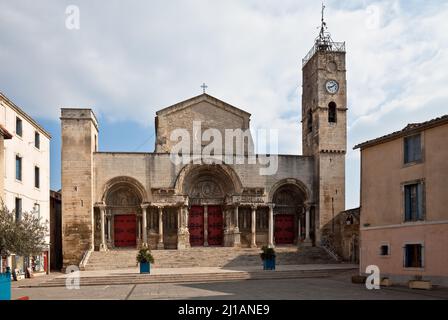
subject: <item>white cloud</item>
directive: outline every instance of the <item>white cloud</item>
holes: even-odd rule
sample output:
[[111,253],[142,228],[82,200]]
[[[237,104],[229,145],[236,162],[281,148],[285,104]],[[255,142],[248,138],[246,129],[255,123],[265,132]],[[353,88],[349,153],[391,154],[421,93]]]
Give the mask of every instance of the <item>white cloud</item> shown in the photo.
[[[172,1],[133,1],[125,4],[121,1],[43,1],[0,1],[0,57],[2,64],[0,71],[0,89],[34,116],[57,119],[61,106],[92,107],[110,120],[127,119],[152,125],[156,110],[201,93],[200,85],[205,81],[209,86],[209,93],[252,113],[252,127],[280,128],[280,153],[296,153],[300,148],[301,60],[312,46],[320,20],[320,2],[289,0],[216,1],[194,0]],[[448,62],[448,5],[443,2],[389,1],[334,1],[327,2],[327,23],[335,41],[347,41],[347,70],[349,102],[349,149],[353,144],[399,129],[408,122],[415,122],[438,116],[442,109],[437,105],[448,98],[446,89]],[[70,3],[80,7],[81,28],[78,32],[65,29],[65,9]],[[357,159],[350,157],[351,170],[356,170]]]

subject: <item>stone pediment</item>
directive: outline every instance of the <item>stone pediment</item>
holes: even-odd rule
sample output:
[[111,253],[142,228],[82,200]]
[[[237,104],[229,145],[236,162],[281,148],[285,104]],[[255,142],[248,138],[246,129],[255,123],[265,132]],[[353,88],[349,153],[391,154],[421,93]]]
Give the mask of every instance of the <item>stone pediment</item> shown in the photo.
[[200,95],[183,101],[175,104],[171,106],[167,107],[156,112],[156,116],[161,116],[171,114],[193,106],[199,103],[203,102],[207,102],[212,105],[216,107],[220,108],[228,112],[244,117],[250,117],[251,114],[241,109],[231,105],[225,102],[205,93]]

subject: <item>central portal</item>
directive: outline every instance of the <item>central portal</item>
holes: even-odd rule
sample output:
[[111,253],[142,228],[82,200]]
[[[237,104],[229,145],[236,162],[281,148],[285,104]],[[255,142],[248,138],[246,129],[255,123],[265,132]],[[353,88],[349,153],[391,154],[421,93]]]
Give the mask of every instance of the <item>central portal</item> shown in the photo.
[[189,223],[190,243],[191,246],[203,246],[204,242],[204,207],[200,206],[192,206],[189,213],[189,220],[188,218]]
[[[205,210],[205,206],[192,206],[189,213],[189,220],[190,244],[192,246],[204,246],[205,240],[205,228],[207,228],[207,243],[211,246],[222,246],[223,242],[223,216],[221,206],[207,206],[207,210]],[[207,219],[205,219],[206,211],[207,213]]]
[[222,211],[220,206],[208,206],[207,210],[208,214],[208,244],[211,246],[221,246],[223,243],[223,216]]

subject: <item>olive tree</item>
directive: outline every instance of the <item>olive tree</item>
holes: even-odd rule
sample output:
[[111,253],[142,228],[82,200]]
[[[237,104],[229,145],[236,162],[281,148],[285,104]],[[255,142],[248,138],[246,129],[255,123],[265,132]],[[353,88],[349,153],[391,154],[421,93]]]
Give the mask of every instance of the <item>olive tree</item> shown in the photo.
[[5,205],[0,205],[0,256],[8,256],[12,254],[23,256],[27,256],[36,255],[42,252],[46,246],[45,237],[48,231],[48,221],[42,222],[40,218],[35,216],[33,213],[24,212],[21,216],[21,218],[16,221],[13,214],[7,209]]

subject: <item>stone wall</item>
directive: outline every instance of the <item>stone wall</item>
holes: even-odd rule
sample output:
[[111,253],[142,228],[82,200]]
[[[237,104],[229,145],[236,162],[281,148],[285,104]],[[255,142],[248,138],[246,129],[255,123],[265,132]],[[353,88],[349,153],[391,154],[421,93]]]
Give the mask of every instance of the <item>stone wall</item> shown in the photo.
[[[345,165],[346,143],[346,122],[347,100],[346,77],[345,52],[317,51],[311,59],[307,62],[303,68],[302,120],[302,146],[304,155],[315,156],[315,179],[316,209],[315,222],[320,231],[315,235],[318,243],[326,225],[340,212],[345,210]],[[339,85],[339,90],[333,94],[328,93],[325,85],[328,80],[336,80]],[[330,102],[336,103],[336,122],[330,122],[328,115]]]
[[194,120],[202,122],[202,133],[208,129],[217,129],[221,133],[224,151],[224,138],[226,129],[240,129],[245,130],[249,128],[249,120],[250,114],[206,94],[199,96],[185,101],[164,109],[157,112],[156,121],[156,144],[155,151],[159,153],[170,153],[172,146],[178,142],[169,140],[173,130],[181,128],[187,130],[191,139],[190,150],[193,151],[193,140],[198,140],[201,147],[208,144],[206,141],[202,142],[201,136],[194,136],[192,128]]
[[93,204],[94,194],[93,153],[96,149],[98,132],[96,119],[93,113],[90,109],[62,109],[61,115],[62,129],[62,154],[61,158],[62,164],[61,168],[62,198],[62,222],[63,244],[63,263],[65,267],[72,264],[78,265],[85,251],[93,248]]
[[[176,165],[171,162],[168,154],[146,153],[121,153],[99,152],[94,154],[95,190],[95,202],[99,202],[103,201],[105,191],[110,180],[120,176],[132,178],[136,180],[145,188],[148,201],[152,201],[151,189],[156,188],[175,188],[179,174],[186,165]],[[229,166],[235,173],[244,188],[264,188],[267,202],[271,201],[273,189],[279,181],[287,179],[298,179],[309,189],[311,200],[313,196],[312,192],[313,178],[313,157],[293,156],[286,155],[284,156],[278,156],[278,170],[275,175],[265,176],[259,175],[259,170],[262,165],[258,164],[231,165]]]

